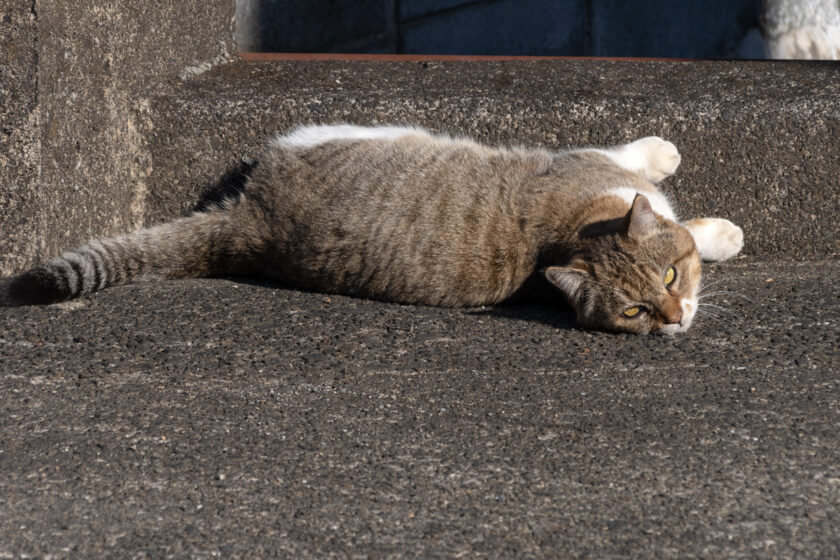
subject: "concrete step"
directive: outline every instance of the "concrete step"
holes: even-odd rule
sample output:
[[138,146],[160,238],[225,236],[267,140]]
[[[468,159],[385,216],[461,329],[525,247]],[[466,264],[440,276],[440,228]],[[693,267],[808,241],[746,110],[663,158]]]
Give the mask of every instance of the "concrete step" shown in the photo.
[[270,136],[301,123],[415,123],[439,131],[468,135],[493,144],[544,146],[551,149],[622,143],[646,135],[660,135],[676,143],[684,157],[681,169],[663,185],[684,217],[711,215],[726,217],[745,227],[745,254],[765,259],[837,256],[840,252],[835,216],[840,215],[840,157],[836,148],[840,130],[839,66],[832,63],[560,60],[486,61],[278,60],[227,64],[183,82],[160,83],[138,102],[136,122],[143,142],[144,169],[138,170],[144,184],[143,215],[147,224],[179,216],[194,208],[208,191],[218,193],[239,182]]

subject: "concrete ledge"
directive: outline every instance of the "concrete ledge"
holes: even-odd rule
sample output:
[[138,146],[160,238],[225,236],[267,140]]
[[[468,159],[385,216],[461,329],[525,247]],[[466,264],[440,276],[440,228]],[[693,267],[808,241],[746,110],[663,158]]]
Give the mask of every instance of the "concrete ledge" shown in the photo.
[[208,189],[224,190],[236,184],[271,135],[300,123],[344,121],[358,123],[415,123],[456,134],[467,134],[492,143],[541,145],[551,148],[619,143],[654,133],[676,142],[683,155],[683,166],[664,186],[684,216],[709,215],[725,216],[744,226],[747,236],[746,254],[772,259],[836,256],[840,250],[834,219],[840,212],[840,159],[833,148],[840,133],[840,101],[836,94],[837,66],[830,63],[731,62],[547,61],[419,62],[339,61],[310,61],[242,62],[221,67],[182,84],[162,84],[149,93],[146,128],[139,132],[150,156],[145,221],[153,222],[181,215],[194,207]]

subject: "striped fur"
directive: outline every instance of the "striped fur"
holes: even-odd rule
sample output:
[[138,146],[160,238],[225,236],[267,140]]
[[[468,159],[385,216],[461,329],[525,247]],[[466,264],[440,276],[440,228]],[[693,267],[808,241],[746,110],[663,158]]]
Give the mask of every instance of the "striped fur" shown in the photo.
[[4,280],[0,286],[0,305],[12,306],[55,303],[88,294],[114,285],[170,278],[196,277],[239,272],[232,269],[230,262],[243,262],[241,256],[232,259],[228,253],[235,235],[235,228],[229,227],[230,210],[217,209],[119,237],[95,240],[14,277]]
[[[0,306],[54,303],[127,282],[218,275],[258,275],[305,288],[407,303],[450,306],[495,304],[510,298],[534,274],[551,269],[545,276],[567,296],[583,325],[638,332],[685,330],[690,322],[690,305],[700,277],[699,259],[691,233],[677,223],[667,200],[652,182],[671,174],[679,163],[679,154],[671,143],[652,137],[612,149],[551,152],[546,150],[491,148],[466,139],[435,135],[417,127],[306,126],[271,142],[241,195],[215,209],[120,237],[96,240],[0,283]],[[740,230],[725,220],[690,225],[714,255],[730,255],[740,249]],[[679,268],[679,293],[661,289],[661,271],[672,265]],[[645,321],[622,319],[623,306],[642,302],[651,309]],[[724,252],[717,249],[721,227],[734,239]],[[688,320],[672,321],[681,312]]]

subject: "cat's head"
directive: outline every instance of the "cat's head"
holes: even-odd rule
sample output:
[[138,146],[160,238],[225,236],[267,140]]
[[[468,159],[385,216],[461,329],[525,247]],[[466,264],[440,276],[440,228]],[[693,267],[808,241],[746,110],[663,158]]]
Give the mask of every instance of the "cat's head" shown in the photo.
[[674,334],[688,329],[698,307],[697,292],[701,275],[701,261],[691,234],[683,227],[654,213],[648,200],[638,194],[617,233],[587,240],[566,266],[552,266],[545,269],[545,277],[563,292],[574,309],[579,323],[588,327],[635,333],[661,333]]

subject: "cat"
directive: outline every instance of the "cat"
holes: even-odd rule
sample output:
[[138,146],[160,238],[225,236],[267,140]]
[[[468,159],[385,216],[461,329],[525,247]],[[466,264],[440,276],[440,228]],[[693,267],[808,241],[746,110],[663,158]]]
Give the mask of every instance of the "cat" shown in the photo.
[[676,172],[681,156],[673,144],[655,136],[610,148],[560,151],[520,148],[493,148],[471,140],[408,126],[367,127],[343,124],[303,126],[271,141],[242,192],[201,213],[118,237],[97,240],[0,282],[0,306],[54,303],[127,282],[218,275],[259,276],[306,289],[403,303],[439,306],[485,306],[509,299],[534,274],[561,290],[581,325],[591,328],[640,333],[674,333],[688,330],[697,311],[702,259],[717,261],[735,256],[743,246],[743,230],[723,218],[706,218],[679,223],[668,200],[655,184]]

